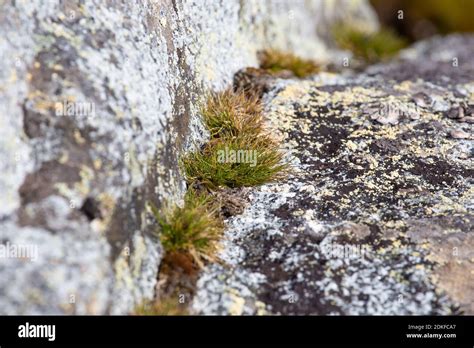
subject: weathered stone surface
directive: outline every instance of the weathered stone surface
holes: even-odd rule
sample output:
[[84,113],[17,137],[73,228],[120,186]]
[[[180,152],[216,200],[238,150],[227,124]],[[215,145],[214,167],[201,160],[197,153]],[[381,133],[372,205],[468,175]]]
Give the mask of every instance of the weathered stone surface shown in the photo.
[[[195,312],[210,314],[253,314],[262,313],[287,314],[429,314],[474,313],[473,204],[473,127],[466,119],[474,111],[474,36],[454,36],[422,42],[403,52],[399,59],[372,67],[359,74],[335,74],[321,73],[306,81],[275,79],[264,96],[268,121],[281,136],[294,170],[288,179],[278,183],[265,185],[250,192],[250,203],[242,215],[229,218],[221,256],[227,265],[211,267],[202,274],[193,306]],[[453,137],[453,130],[467,134]]]
[[179,152],[206,137],[195,111],[204,90],[225,88],[231,82],[233,74],[243,67],[256,65],[256,51],[266,47],[290,50],[307,57],[327,58],[333,53],[327,50],[323,39],[331,23],[338,18],[366,23],[374,28],[378,25],[366,1],[355,1],[341,12],[341,1],[251,1],[225,0],[100,1],[32,1],[0,1],[0,195],[0,239],[3,244],[36,246],[38,254],[34,262],[15,257],[2,257],[0,261],[0,313],[12,314],[61,313],[126,313],[137,303],[153,296],[162,248],[151,235],[144,204],[150,200],[158,206],[164,201],[179,202],[184,189],[183,179],[176,166]]

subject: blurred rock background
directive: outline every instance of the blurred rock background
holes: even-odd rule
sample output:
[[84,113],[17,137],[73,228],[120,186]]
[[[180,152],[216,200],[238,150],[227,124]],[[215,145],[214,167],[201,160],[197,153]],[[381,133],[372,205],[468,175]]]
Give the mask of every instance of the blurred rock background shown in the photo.
[[[397,32],[413,41],[423,39],[438,34],[446,34],[456,32],[474,32],[474,1],[470,0],[370,0],[371,3],[376,11],[380,21],[384,25],[394,28]],[[403,10],[403,20],[398,19],[398,11]]]

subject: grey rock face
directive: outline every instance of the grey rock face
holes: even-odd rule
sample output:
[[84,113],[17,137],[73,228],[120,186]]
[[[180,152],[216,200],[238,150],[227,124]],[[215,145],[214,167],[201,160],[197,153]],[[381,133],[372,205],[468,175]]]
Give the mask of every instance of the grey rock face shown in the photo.
[[[254,1],[222,0],[186,1],[173,0],[132,2],[126,1],[3,1],[0,5],[0,188],[0,237],[3,255],[0,259],[0,314],[42,314],[75,313],[79,314],[128,313],[135,304],[153,296],[156,276],[162,252],[160,244],[150,233],[153,228],[144,205],[149,200],[159,207],[165,201],[179,203],[184,189],[183,179],[178,170],[179,152],[206,138],[196,112],[204,90],[223,88],[230,83],[234,73],[243,67],[256,65],[256,51],[262,48],[271,47],[295,51],[300,55],[325,59],[329,54],[323,40],[326,27],[341,16],[377,27],[374,15],[365,1],[358,1],[345,11],[340,11],[340,2],[308,1]],[[20,258],[12,249],[27,248]]]
[[[474,112],[474,61],[474,36],[454,36],[424,41],[401,53],[399,60],[371,67],[361,74],[335,74],[321,73],[306,81],[276,79],[264,99],[268,121],[280,135],[294,170],[287,180],[253,189],[250,194],[251,202],[243,214],[229,219],[221,256],[228,267],[210,267],[201,277],[193,304],[194,312],[209,314],[429,314],[474,313],[474,292],[472,277],[474,273],[473,154],[473,130],[468,118]],[[464,136],[453,136],[454,129]]]

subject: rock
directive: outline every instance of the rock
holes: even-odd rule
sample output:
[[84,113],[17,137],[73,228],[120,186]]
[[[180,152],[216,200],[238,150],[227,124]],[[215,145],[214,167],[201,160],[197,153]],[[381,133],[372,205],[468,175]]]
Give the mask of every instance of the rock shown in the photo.
[[[474,35],[454,35],[420,42],[403,52],[395,60],[370,67],[363,73],[328,78],[323,73],[308,81],[274,79],[266,81],[267,91],[263,97],[268,121],[279,135],[294,169],[293,174],[281,182],[261,186],[250,191],[250,203],[242,214],[228,219],[221,257],[226,265],[207,269],[201,276],[193,306],[195,313],[229,314],[237,303],[242,314],[257,314],[257,307],[269,314],[422,315],[463,313],[473,314],[474,293],[473,284],[472,240],[474,224],[472,180],[474,173],[471,159],[462,155],[472,147],[472,139],[461,139],[445,136],[460,123],[445,114],[451,107],[469,102],[472,94],[457,91],[474,91],[473,71]],[[375,112],[385,105],[393,106],[391,113],[384,115]],[[449,57],[460,57],[459,67],[451,66]],[[414,112],[420,117],[409,117]]]
[[457,119],[462,118],[464,113],[462,107],[456,107],[452,108],[446,113],[447,117],[451,118],[452,119]]
[[413,95],[413,100],[416,104],[417,105],[424,108],[428,108],[431,104],[431,100],[429,96],[424,93],[420,92]]
[[463,117],[460,121],[461,122],[470,123],[470,124],[474,123],[474,116],[465,116],[467,117]]
[[470,134],[466,132],[461,129],[455,129],[450,131],[450,136],[455,139],[470,139],[471,137],[471,135]]
[[366,1],[358,1],[346,11],[340,11],[342,1],[326,2],[287,1],[270,2],[233,0],[114,2],[92,0],[82,1],[4,1],[0,6],[0,171],[0,192],[3,198],[0,208],[0,239],[4,244],[33,246],[38,251],[34,263],[20,258],[1,258],[0,263],[0,314],[77,314],[128,313],[135,305],[153,297],[162,250],[159,242],[150,234],[155,227],[145,208],[147,201],[158,205],[181,201],[185,185],[177,166],[179,154],[206,139],[198,114],[199,103],[208,89],[222,89],[230,85],[234,73],[243,68],[257,65],[256,51],[270,47],[290,51],[305,57],[330,58],[332,53],[322,39],[335,19],[355,20],[376,28],[377,23],[373,12]]
[[371,119],[376,121],[381,124],[385,125],[389,124],[394,125],[398,124],[400,115],[399,116],[399,112],[400,111],[395,108],[388,105],[386,109],[381,108],[383,109],[374,112],[373,109],[371,111],[373,112],[370,116]]
[[229,189],[222,189],[216,192],[215,201],[219,202],[221,214],[225,217],[229,217],[237,215],[242,214],[245,208],[248,204],[248,200],[245,193],[245,190]]

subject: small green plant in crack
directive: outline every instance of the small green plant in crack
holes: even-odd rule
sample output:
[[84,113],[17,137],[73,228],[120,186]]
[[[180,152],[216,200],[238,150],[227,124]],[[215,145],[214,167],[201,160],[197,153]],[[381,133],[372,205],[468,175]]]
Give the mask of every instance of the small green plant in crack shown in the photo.
[[259,51],[258,56],[261,68],[273,73],[276,73],[284,71],[289,71],[299,78],[304,78],[317,73],[321,70],[321,66],[312,60],[301,58],[293,54],[273,49]]
[[263,122],[261,114],[262,110],[262,106],[257,97],[249,95],[241,91],[236,92],[229,89],[220,93],[211,93],[201,108],[201,112],[205,124],[210,133],[212,138],[217,138],[237,136],[244,134],[250,135],[251,134],[257,135],[263,132]]
[[193,152],[189,154],[182,159],[182,164],[188,181],[193,182],[198,182],[212,189],[216,189],[219,187],[228,187],[233,188],[247,186],[256,186],[279,179],[285,174],[287,168],[287,164],[282,162],[283,156],[274,140],[269,135],[260,135],[256,137],[252,134],[248,135],[240,135],[236,137],[229,137],[213,139],[208,143],[202,151]]
[[352,51],[356,58],[361,59],[367,63],[374,63],[390,57],[394,55],[408,44],[406,40],[396,34],[396,33],[389,29],[381,29],[380,31],[373,33],[369,33],[347,25],[338,25],[333,28],[333,35],[336,42],[341,48]]
[[[205,262],[215,262],[218,243],[223,233],[224,227],[223,218],[226,214],[224,208],[227,200],[219,196],[220,186],[229,187],[251,186],[265,183],[281,177],[286,172],[287,164],[282,163],[283,155],[279,150],[277,142],[265,131],[260,100],[248,92],[235,92],[228,90],[217,94],[211,94],[201,109],[204,121],[211,134],[211,140],[200,149],[183,156],[180,161],[190,187],[186,193],[183,206],[178,206],[161,211],[151,204],[149,206],[159,226],[156,232],[160,239],[165,252],[160,268],[160,275],[163,279],[164,289],[178,290],[183,284],[189,292],[189,284],[196,281],[196,271],[203,267]],[[135,312],[144,315],[154,315],[179,313],[180,307],[173,302],[168,309],[166,296],[161,302],[136,308]]]
[[204,260],[213,260],[217,247],[217,243],[221,236],[223,231],[223,223],[219,215],[219,208],[216,203],[207,195],[191,189],[186,192],[183,207],[176,206],[163,214],[157,208],[150,204],[150,208],[159,225],[159,229],[157,233],[165,250],[165,258],[172,259],[176,259],[178,255],[180,259],[187,259],[191,262],[193,261],[202,268]]
[[219,93],[211,94],[201,110],[204,121],[211,134],[211,140],[199,150],[185,155],[181,158],[181,166],[186,175],[189,184],[199,183],[210,189],[216,189],[220,187],[236,187],[260,185],[283,177],[286,173],[288,167],[287,163],[282,163],[283,155],[277,142],[265,131],[260,100],[246,92],[228,90]]

